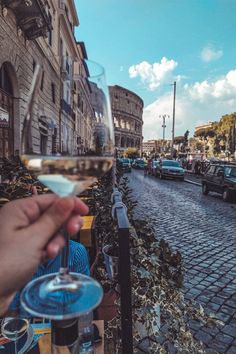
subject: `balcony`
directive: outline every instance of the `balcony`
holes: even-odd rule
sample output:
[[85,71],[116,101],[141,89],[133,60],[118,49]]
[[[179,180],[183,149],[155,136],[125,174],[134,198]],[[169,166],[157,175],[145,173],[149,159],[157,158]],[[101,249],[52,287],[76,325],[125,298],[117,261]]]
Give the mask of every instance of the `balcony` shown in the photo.
[[72,115],[72,107],[63,99],[61,99],[61,107],[62,111],[63,111],[68,115],[71,117]]
[[51,24],[50,18],[47,12],[47,4],[46,0],[0,0],[1,4],[3,7],[11,9],[16,17],[17,25],[23,32],[28,40],[32,40],[42,36],[46,37],[48,32],[52,29]]

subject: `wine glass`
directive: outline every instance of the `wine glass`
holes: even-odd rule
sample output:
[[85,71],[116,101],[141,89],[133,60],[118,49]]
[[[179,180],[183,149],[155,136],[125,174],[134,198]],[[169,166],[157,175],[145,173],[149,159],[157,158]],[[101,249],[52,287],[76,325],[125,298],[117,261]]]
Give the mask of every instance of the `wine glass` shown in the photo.
[[[105,75],[103,67],[94,62],[83,60],[81,74],[75,74],[66,79],[76,84],[81,96],[87,97],[90,125],[89,124],[90,135],[86,145],[76,151],[68,151],[68,147],[63,145],[64,151],[55,151],[52,146],[52,133],[50,133],[51,119],[45,121],[44,129],[48,129],[48,140],[44,144],[44,151],[46,143],[46,152],[41,150],[43,144],[39,144],[39,129],[35,128],[37,123],[33,118],[34,99],[37,94],[41,68],[37,65],[35,70],[22,132],[21,159],[28,171],[51,190],[60,196],[78,195],[86,189],[109,170],[113,164],[114,148],[114,134],[108,90],[105,79]],[[68,268],[69,250],[69,239],[65,230],[66,245],[62,252],[60,269],[58,274],[45,275],[30,282],[24,289],[21,296],[21,302],[24,308],[33,315],[56,320],[69,319],[90,311],[100,304],[103,293],[102,288],[99,283],[92,278],[78,273],[70,273]],[[59,126],[60,132],[63,127]]]
[[16,354],[18,353],[17,344],[18,340],[27,332],[29,325],[28,321],[26,320],[27,319],[6,317],[2,320],[1,325],[1,332],[4,337],[14,342],[14,353]]

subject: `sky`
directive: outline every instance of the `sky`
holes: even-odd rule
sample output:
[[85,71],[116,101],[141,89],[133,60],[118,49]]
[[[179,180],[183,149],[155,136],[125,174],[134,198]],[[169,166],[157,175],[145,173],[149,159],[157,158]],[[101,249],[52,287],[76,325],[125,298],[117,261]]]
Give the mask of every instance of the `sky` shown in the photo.
[[143,132],[144,140],[162,138],[162,116],[167,114],[166,125],[166,138],[171,138],[173,110],[173,84],[176,80],[176,91],[175,136],[183,135],[188,129],[193,136],[195,126],[211,121],[218,121],[222,115],[236,112],[236,47],[235,43],[236,31],[235,17],[236,11],[236,0],[74,0],[76,5],[80,24],[76,31],[76,39],[85,43],[89,59],[99,62],[105,67],[108,85],[119,85],[133,91],[144,100],[143,121]]

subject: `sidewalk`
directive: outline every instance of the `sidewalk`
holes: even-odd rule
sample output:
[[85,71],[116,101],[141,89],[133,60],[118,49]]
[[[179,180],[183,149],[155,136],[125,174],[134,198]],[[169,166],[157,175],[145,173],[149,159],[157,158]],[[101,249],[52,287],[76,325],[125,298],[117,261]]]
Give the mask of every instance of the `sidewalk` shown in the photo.
[[185,176],[184,181],[188,183],[194,184],[200,186],[202,185],[202,177],[201,175],[197,175],[190,171],[186,171],[185,169]]

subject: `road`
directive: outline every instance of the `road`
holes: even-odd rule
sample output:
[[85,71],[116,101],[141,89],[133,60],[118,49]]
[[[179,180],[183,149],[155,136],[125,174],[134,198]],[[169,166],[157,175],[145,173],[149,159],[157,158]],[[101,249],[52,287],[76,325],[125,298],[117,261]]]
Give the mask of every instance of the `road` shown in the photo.
[[216,317],[224,322],[224,326],[220,330],[201,327],[197,321],[191,321],[190,325],[196,337],[202,341],[211,353],[224,353],[231,354],[236,353],[236,203],[223,203],[221,196],[212,193],[207,196],[202,195],[200,186],[195,185],[180,181],[164,180],[150,176],[144,177],[143,171],[132,170],[132,174],[127,174],[130,178],[130,185],[133,189],[134,196],[139,202],[136,212],[142,219],[144,214],[153,226],[158,239],[163,238],[169,242],[173,249],[178,249],[182,254],[186,271],[184,287],[186,299],[194,299],[202,304],[206,312],[216,313]]

